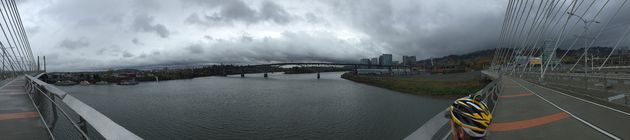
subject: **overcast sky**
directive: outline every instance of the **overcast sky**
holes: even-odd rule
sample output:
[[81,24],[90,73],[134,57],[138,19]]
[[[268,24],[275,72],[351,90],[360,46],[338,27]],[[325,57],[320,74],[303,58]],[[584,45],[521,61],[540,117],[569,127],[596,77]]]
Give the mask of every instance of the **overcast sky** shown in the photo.
[[416,55],[419,59],[453,54],[460,54],[495,47],[506,7],[507,0],[353,0],[211,0],[18,0],[18,5],[34,54],[47,57],[48,67],[51,71],[105,69],[131,66],[173,64],[210,63],[246,63],[250,64],[276,62],[354,62],[363,57],[375,57],[383,53],[393,53],[395,60],[400,60],[401,55]]

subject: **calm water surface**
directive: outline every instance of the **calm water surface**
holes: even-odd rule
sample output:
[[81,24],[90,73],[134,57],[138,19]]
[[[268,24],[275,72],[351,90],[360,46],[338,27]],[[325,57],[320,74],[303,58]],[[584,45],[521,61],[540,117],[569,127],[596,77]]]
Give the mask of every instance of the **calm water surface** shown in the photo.
[[186,80],[178,80],[155,82],[145,82],[134,86],[100,85],[61,87],[66,91],[90,105],[124,127],[145,139],[344,139],[402,139],[411,133],[449,104],[452,100],[429,98],[400,93],[349,81],[340,78],[341,73],[322,73],[322,79],[316,79],[316,74],[299,74],[293,75],[273,74],[268,78],[263,78],[262,74],[252,74],[243,79],[239,76],[221,77],[205,77]]

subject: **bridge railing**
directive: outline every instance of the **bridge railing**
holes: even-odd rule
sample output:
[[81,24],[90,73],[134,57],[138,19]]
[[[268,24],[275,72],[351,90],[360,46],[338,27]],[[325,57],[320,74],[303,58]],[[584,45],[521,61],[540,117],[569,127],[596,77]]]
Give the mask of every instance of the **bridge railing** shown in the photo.
[[475,94],[480,96],[481,98],[482,96],[482,100],[491,110],[491,112],[495,110],[494,109],[497,103],[499,96],[502,91],[502,86],[501,82],[502,78],[501,76],[497,74],[497,76],[492,82],[487,85],[482,89],[476,93]]
[[[448,107],[426,122],[419,128],[411,134],[404,139],[406,140],[429,139],[447,139],[450,135],[450,131],[438,131],[442,128],[447,127],[449,119],[446,116],[448,111]],[[491,110],[491,112],[494,111],[500,95],[502,91],[502,86],[501,82],[503,77],[497,73],[493,71],[483,71],[484,74],[492,78],[493,81],[477,92],[471,95],[477,95],[482,98],[482,101],[487,104],[487,105]]]
[[[550,85],[551,86],[593,98],[626,106],[630,106],[630,74],[591,73],[587,74],[579,73],[547,73],[542,81],[542,84]],[[528,73],[522,73],[521,79],[522,78],[531,82],[540,83],[541,81],[539,73],[530,72]]]
[[25,87],[29,96],[32,98],[41,117],[49,131],[54,139],[80,139],[84,140],[91,139],[123,139],[128,140],[143,139],[116,123],[107,117],[71,95],[57,88],[53,85],[48,84],[36,78],[29,75],[25,75],[26,82]]

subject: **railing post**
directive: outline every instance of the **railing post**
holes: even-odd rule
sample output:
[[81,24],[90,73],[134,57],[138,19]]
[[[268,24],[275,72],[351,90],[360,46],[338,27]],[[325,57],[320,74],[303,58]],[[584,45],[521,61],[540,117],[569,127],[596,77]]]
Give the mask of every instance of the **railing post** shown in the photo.
[[628,106],[629,105],[628,100],[628,94],[625,94],[625,98],[624,96],[625,100],[625,105]]
[[56,125],[58,118],[57,108],[54,102],[55,96],[53,96],[53,94],[47,91],[44,92],[47,92],[42,94],[48,94],[51,99],[50,101],[49,101],[52,108],[53,118],[51,125],[51,128],[54,128],[55,124]]
[[84,134],[86,134],[83,138],[83,140],[85,140],[90,139],[87,136],[87,123],[85,119],[83,117],[79,116],[79,120],[78,124],[81,130],[81,132],[82,130]]
[[608,80],[604,78],[601,78],[601,80],[603,80],[602,84],[603,82],[603,86],[602,86],[605,91],[608,92],[609,92],[608,85]]
[[[128,139],[133,140],[141,138],[115,123],[99,112],[73,97],[64,92],[37,79],[29,76],[27,76],[27,83],[24,88],[29,88],[29,94],[31,94],[37,108],[41,110],[42,118],[53,138],[56,137],[51,133],[65,133],[62,135],[75,135],[79,132],[79,137],[84,140],[88,140],[91,138],[86,134],[90,126],[94,130],[92,133],[98,133],[106,139]],[[80,118],[76,122],[76,116],[69,115],[65,110],[66,107],[74,111],[68,113],[75,113]],[[68,123],[70,124],[75,131],[66,131]],[[65,119],[68,121],[59,121],[58,118]],[[58,128],[55,123],[61,123]],[[69,99],[72,101],[65,102],[65,99]],[[46,105],[47,102],[51,105]],[[60,130],[60,127],[64,127]],[[83,118],[87,116],[88,118]]]
[[584,76],[584,81],[585,81],[584,85],[585,87],[585,91],[588,91],[588,83],[589,85],[588,80],[590,80],[586,77],[586,73]]

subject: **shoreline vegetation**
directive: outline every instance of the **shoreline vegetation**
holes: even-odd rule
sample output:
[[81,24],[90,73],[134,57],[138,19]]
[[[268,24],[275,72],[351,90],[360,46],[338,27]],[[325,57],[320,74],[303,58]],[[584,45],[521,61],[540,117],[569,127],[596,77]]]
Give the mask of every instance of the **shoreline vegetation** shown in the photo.
[[356,75],[351,72],[344,73],[341,77],[348,80],[369,85],[409,94],[424,96],[429,96],[449,98],[458,98],[479,91],[491,81],[483,77],[481,73],[477,71],[474,72],[470,72],[449,74],[435,74],[431,75],[427,74],[423,75],[405,76],[394,76],[372,75]]
[[143,70],[135,69],[124,69],[101,71],[77,72],[54,72],[46,74],[39,78],[45,82],[62,86],[67,86],[76,85],[82,82],[86,85],[93,83],[119,83],[127,81],[147,82],[186,79],[190,79],[198,77],[219,76],[238,75],[242,74],[261,73],[285,72],[285,74],[298,74],[324,72],[349,71],[353,69],[349,67],[298,67],[286,68],[265,66],[225,65],[212,65],[208,66],[187,68],[181,68],[169,69],[167,66],[162,69]]

